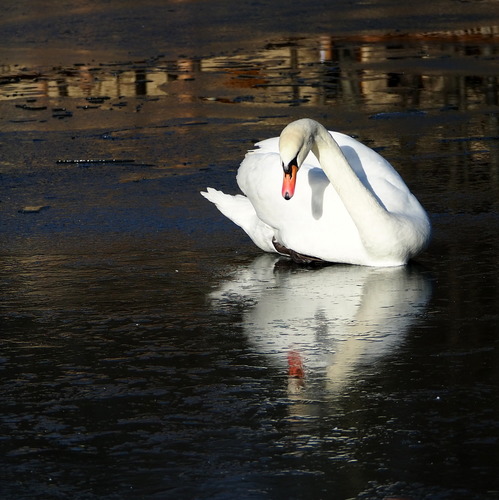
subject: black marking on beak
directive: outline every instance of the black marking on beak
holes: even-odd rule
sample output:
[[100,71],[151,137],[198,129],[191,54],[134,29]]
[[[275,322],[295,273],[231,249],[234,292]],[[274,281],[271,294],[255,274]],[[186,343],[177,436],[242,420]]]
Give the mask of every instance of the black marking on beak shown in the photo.
[[297,157],[296,157],[287,165],[286,166],[283,162],[282,164],[283,170],[286,176],[287,175],[292,176],[292,168],[294,165],[297,169],[298,167]]
[[284,175],[282,187],[282,195],[285,200],[289,200],[293,197],[295,190],[296,181],[296,177],[298,170],[297,162],[295,157],[287,166],[283,164]]

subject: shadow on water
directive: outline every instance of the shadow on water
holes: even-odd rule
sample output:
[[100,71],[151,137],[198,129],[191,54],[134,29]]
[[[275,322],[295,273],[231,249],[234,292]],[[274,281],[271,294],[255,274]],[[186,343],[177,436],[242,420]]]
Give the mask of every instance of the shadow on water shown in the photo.
[[[0,263],[2,338],[0,357],[2,499],[47,498],[330,498],[499,499],[498,346],[499,97],[497,67],[499,44],[497,23],[470,25],[468,18],[453,29],[407,30],[320,30],[321,35],[261,33],[247,45],[189,45],[186,33],[170,48],[169,31],[158,45],[142,47],[148,57],[134,57],[126,51],[49,51],[39,59],[51,13],[34,22],[24,49],[10,47],[0,71],[1,176]],[[406,269],[374,269],[345,266],[297,269],[259,251],[197,193],[208,184],[235,193],[235,171],[246,150],[257,140],[278,135],[285,123],[305,115],[357,137],[389,158],[430,214],[435,234],[430,248]],[[106,2],[83,28],[77,17],[52,43],[63,43],[72,30],[104,36],[108,29],[97,30],[111,5]],[[381,8],[365,2],[343,10],[338,3],[338,16],[351,24],[362,11]],[[2,20],[6,32],[28,35],[18,27],[19,16]],[[189,2],[167,4],[172,17],[189,9]],[[124,33],[125,11],[119,12],[113,34]],[[198,29],[209,5],[196,1]],[[150,33],[163,24],[153,20],[142,28]],[[234,36],[237,19],[220,37]],[[473,8],[473,2],[460,2],[455,11]],[[317,26],[322,22],[320,13],[312,9]]]

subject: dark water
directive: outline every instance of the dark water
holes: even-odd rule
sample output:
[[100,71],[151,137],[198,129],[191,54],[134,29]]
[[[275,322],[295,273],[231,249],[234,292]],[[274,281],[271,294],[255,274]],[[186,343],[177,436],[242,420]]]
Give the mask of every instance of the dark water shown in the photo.
[[[0,273],[1,293],[0,410],[1,497],[7,499],[49,498],[106,499],[136,498],[499,499],[499,87],[499,23],[493,2],[422,2],[417,14],[397,4],[337,3],[334,17],[317,1],[307,6],[243,2],[239,13],[217,2],[145,2],[145,4],[68,2],[64,10],[50,2],[19,2],[6,7],[2,37],[0,88]],[[389,158],[428,211],[435,231],[431,247],[405,269],[376,269],[347,266],[300,268],[261,252],[197,193],[208,185],[235,192],[235,172],[246,150],[257,140],[277,135],[287,122],[305,115],[358,138]],[[288,375],[298,365],[305,373],[301,379]]]

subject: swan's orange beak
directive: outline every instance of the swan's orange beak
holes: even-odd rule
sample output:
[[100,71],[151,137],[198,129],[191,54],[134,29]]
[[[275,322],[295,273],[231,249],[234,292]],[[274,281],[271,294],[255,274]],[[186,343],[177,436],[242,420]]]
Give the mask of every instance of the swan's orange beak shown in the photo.
[[294,195],[296,182],[296,175],[298,171],[298,167],[296,165],[292,164],[289,168],[284,170],[284,175],[282,187],[282,196],[287,200],[291,199]]

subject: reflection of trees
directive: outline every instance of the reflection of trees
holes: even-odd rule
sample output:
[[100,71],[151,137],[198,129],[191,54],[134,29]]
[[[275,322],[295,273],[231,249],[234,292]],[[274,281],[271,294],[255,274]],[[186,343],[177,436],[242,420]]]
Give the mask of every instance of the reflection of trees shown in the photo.
[[[486,59],[499,53],[499,45],[496,39],[482,38],[478,44],[475,37],[471,43],[464,34],[458,36],[453,33],[443,33],[437,37],[433,35],[395,38],[391,36],[372,38],[356,43],[352,40],[330,40],[331,47],[327,52],[333,59],[323,59],[324,71],[316,73],[319,79],[323,84],[320,102],[324,104],[333,104],[340,99],[349,101],[353,105],[363,104],[373,111],[378,111],[382,105],[388,110],[395,105],[400,109],[453,105],[461,109],[477,103],[491,104],[498,101],[497,80],[494,75],[466,75],[466,58],[473,57]],[[341,70],[331,78],[331,64],[337,64]],[[345,80],[345,85],[334,85],[336,79]],[[491,72],[493,68],[488,68],[484,64],[482,71]],[[325,40],[321,40],[321,54],[324,50]],[[447,61],[457,61],[451,65]]]
[[[412,107],[455,106],[460,110],[479,104],[496,105],[499,101],[496,70],[487,66],[486,60],[493,60],[499,53],[499,27],[485,27],[477,29],[423,34],[344,37],[321,36],[317,38],[292,40],[269,44],[259,52],[191,60],[186,58],[168,62],[155,57],[148,61],[95,65],[78,65],[72,68],[56,68],[52,75],[33,76],[35,86],[49,97],[82,97],[104,95],[113,97],[156,96],[169,92],[172,82],[200,80],[201,85],[182,86],[183,98],[187,100],[205,97],[212,86],[220,98],[234,90],[249,89],[255,94],[252,102],[303,105],[330,105],[339,104],[365,107],[368,112],[378,112],[381,106],[388,110],[395,107],[405,109]],[[16,77],[19,84],[26,83],[16,66],[5,66],[0,69],[4,82],[11,78],[14,89]],[[475,67],[468,64],[469,60],[485,62]]]

